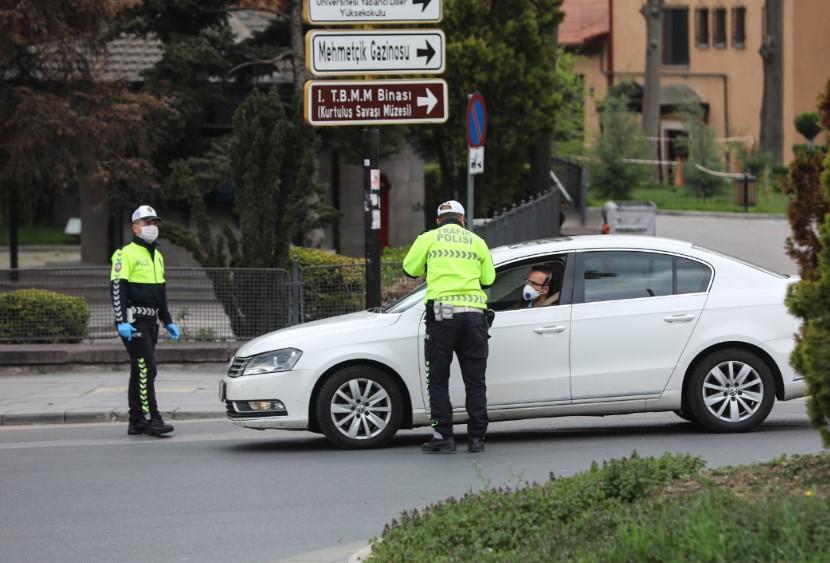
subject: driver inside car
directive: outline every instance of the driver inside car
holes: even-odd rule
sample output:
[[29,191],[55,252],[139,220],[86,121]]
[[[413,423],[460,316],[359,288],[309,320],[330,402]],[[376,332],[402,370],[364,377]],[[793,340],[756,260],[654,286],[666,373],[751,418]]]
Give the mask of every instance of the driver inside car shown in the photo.
[[558,303],[560,295],[560,291],[551,292],[551,282],[554,276],[552,271],[548,268],[540,265],[541,266],[533,266],[526,280],[522,292],[522,298],[513,308],[515,309],[545,307]]

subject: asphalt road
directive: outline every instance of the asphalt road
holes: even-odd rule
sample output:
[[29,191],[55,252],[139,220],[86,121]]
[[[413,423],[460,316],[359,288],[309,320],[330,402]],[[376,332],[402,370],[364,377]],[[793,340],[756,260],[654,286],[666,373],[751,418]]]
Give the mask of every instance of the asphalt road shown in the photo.
[[781,454],[820,451],[819,435],[808,426],[803,400],[777,405],[767,422],[756,432],[738,435],[706,435],[670,413],[590,418],[568,418],[493,424],[488,435],[488,451],[483,455],[470,455],[461,447],[456,455],[423,456],[417,447],[429,434],[425,429],[401,433],[390,448],[372,451],[339,451],[314,434],[239,429],[223,421],[178,421],[176,435],[166,439],[126,436],[124,423],[0,428],[0,561],[271,561],[332,546],[348,544],[377,536],[387,522],[404,510],[490,485],[517,485],[546,479],[551,471],[563,477],[588,468],[592,461],[629,455],[635,449],[640,455],[658,455],[666,451],[689,452],[703,456],[713,466],[762,461]]

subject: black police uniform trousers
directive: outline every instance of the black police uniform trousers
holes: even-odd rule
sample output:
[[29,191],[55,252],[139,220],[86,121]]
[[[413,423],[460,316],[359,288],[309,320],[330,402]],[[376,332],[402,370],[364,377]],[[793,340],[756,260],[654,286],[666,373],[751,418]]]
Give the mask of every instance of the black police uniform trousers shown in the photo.
[[159,326],[156,318],[136,318],[132,324],[136,331],[129,342],[122,337],[123,342],[129,354],[131,367],[128,391],[129,417],[133,423],[154,418],[161,418],[157,407],[154,384],[157,372],[155,356],[155,348],[158,337]]
[[468,436],[473,437],[484,437],[488,424],[485,374],[488,355],[488,327],[485,315],[473,312],[455,313],[452,319],[434,321],[429,306],[426,325],[425,351],[426,369],[429,400],[433,429],[447,439],[453,435],[452,408],[449,395],[450,366],[454,352],[458,358],[466,393],[466,409],[468,416]]

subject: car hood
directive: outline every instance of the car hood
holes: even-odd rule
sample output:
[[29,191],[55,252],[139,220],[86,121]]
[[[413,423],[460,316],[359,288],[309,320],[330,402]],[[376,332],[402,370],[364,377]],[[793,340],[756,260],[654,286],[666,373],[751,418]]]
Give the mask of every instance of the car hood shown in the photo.
[[281,329],[256,338],[246,343],[236,352],[236,356],[245,357],[283,348],[292,347],[305,351],[311,347],[326,345],[326,338],[333,335],[337,335],[340,342],[348,341],[353,342],[367,337],[368,332],[372,334],[371,338],[377,338],[377,334],[374,329],[392,325],[398,321],[400,314],[375,313],[367,311],[362,311],[305,323]]

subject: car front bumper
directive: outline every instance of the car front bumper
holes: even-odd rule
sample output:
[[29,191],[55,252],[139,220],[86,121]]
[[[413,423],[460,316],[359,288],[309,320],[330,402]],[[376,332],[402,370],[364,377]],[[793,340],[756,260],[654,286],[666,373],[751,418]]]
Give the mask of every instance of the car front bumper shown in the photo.
[[309,402],[317,374],[312,370],[293,370],[284,372],[242,376],[233,378],[225,376],[220,383],[220,397],[227,406],[228,402],[271,401],[279,400],[286,407],[280,414],[247,412],[243,414],[236,413],[234,408],[228,408],[227,419],[237,425],[248,428],[263,429],[271,428],[280,429],[304,429],[308,427]]

